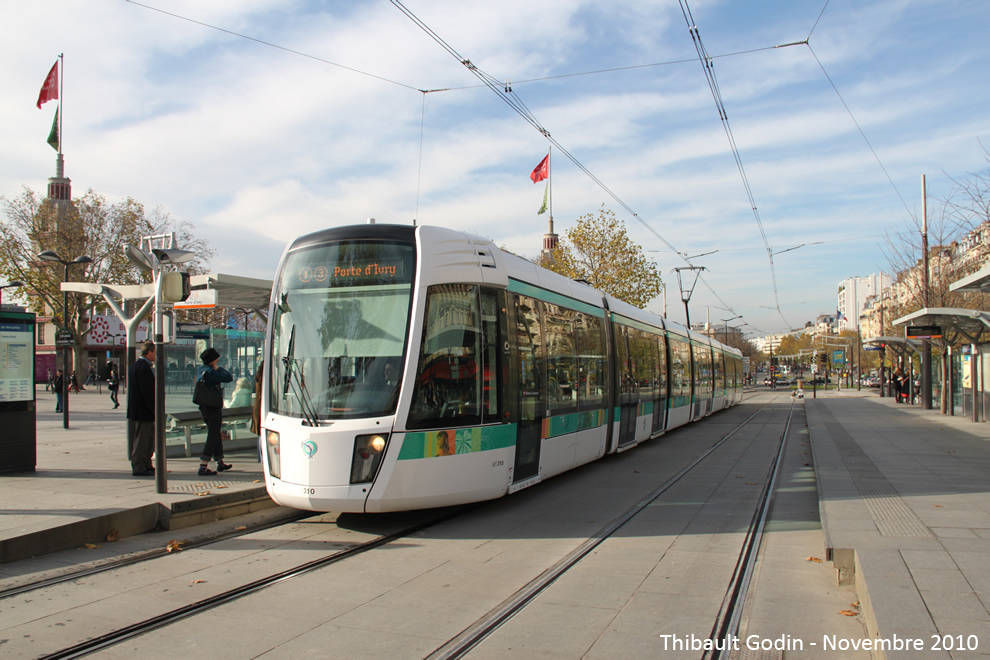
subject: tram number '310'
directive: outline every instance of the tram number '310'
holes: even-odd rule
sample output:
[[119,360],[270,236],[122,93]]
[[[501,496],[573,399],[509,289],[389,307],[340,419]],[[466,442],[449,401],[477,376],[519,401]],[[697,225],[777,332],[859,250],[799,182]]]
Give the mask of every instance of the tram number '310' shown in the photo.
[[504,466],[504,460],[498,460],[492,462],[492,467],[500,467]]
[[315,493],[315,488],[311,488],[305,487],[302,489],[304,495],[314,495]]

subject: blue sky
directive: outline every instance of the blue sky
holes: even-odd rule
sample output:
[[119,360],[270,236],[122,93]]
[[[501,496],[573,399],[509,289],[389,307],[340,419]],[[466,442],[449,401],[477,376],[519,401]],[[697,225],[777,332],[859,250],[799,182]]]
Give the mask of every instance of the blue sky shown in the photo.
[[[664,274],[670,318],[683,323],[683,305],[672,268],[688,265],[682,257],[718,251],[690,262],[707,268],[691,299],[692,322],[742,316],[730,324],[758,334],[780,331],[836,310],[836,284],[847,277],[889,270],[884,235],[910,230],[921,205],[920,178],[925,173],[930,197],[946,195],[955,178],[986,168],[982,144],[990,148],[989,10],[984,0],[695,1],[687,3],[709,56],[762,226],[756,220],[678,0],[652,2],[405,0],[403,4],[457,53],[511,89],[546,131],[609,190],[605,190],[555,148],[553,158],[553,214],[558,234],[603,206],[614,211]],[[548,150],[548,141],[392,3],[264,0],[142,0],[144,6],[120,0],[6,2],[0,27],[4,93],[0,99],[0,195],[16,197],[24,184],[40,192],[54,173],[55,152],[45,143],[56,104],[35,108],[38,90],[59,53],[65,53],[63,148],[75,196],[90,188],[115,200],[129,196],[191,222],[216,250],[214,271],[270,279],[284,245],[298,234],[375,218],[380,222],[435,224],[481,234],[526,257],[538,255],[547,222],[537,214],[544,190],[527,176]],[[771,48],[808,39],[808,45]],[[775,253],[771,274],[766,245]]]

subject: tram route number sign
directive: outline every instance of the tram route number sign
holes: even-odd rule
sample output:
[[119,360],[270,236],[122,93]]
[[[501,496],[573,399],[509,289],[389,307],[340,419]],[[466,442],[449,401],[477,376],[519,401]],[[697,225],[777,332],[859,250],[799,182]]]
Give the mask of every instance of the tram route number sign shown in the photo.
[[906,329],[906,338],[941,338],[943,335],[941,326],[908,326]]

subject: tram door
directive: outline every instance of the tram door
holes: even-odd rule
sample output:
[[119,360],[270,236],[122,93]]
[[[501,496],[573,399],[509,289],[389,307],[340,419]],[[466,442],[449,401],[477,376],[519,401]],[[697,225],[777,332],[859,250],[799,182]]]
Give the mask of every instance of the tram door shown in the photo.
[[515,483],[538,475],[544,420],[547,410],[544,344],[538,300],[523,296],[513,296],[515,311],[515,344],[517,348],[515,370],[517,377],[518,419],[515,462],[513,477]]

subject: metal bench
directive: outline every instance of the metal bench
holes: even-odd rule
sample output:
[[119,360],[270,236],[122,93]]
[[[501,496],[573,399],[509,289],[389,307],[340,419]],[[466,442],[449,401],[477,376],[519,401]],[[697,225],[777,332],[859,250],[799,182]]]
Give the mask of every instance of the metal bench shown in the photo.
[[[198,410],[191,411],[175,412],[166,414],[168,430],[182,429],[184,433],[185,456],[190,457],[192,453],[192,429],[200,427],[206,427]],[[222,419],[224,425],[230,424],[234,425],[238,423],[251,420],[253,410],[251,406],[222,409]],[[237,427],[232,425],[231,439],[234,438],[233,430]]]

